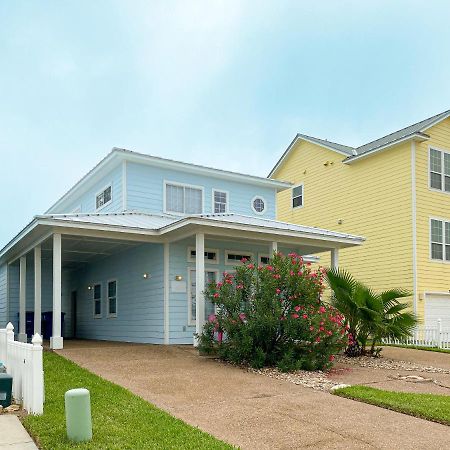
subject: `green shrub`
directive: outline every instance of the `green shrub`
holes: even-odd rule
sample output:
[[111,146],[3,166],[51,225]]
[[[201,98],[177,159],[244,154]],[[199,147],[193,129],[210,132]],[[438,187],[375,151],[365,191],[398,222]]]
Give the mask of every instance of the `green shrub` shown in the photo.
[[333,307],[322,302],[321,295],[324,289],[323,279],[325,271],[321,269],[316,271],[298,255],[290,254],[286,257],[279,253],[274,255],[267,266],[257,266],[251,261],[243,260],[243,264],[237,267],[235,275],[224,272],[222,282],[210,284],[205,292],[205,298],[216,304],[217,313],[209,317],[199,338],[200,351],[216,355],[222,359],[236,363],[245,363],[257,368],[265,366],[277,366],[280,370],[287,371],[301,368],[309,370],[326,369],[331,366],[335,354],[347,345],[347,332],[342,315]]

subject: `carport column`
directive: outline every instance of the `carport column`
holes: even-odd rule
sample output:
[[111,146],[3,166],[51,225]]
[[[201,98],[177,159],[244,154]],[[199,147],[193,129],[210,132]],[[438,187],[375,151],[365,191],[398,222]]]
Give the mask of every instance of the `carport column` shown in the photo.
[[335,248],[331,250],[331,268],[336,269],[338,269],[339,265],[339,249],[337,248]]
[[[197,233],[196,236],[196,333],[200,335],[205,321],[204,313],[205,309],[204,302],[204,296],[203,292],[205,288],[205,272],[204,249],[204,233]],[[194,346],[198,346],[198,339],[194,336]]]
[[37,334],[41,335],[41,245],[34,247],[34,285],[35,289],[34,298],[34,334],[39,333]]
[[61,234],[55,233],[53,236],[53,326],[52,335],[50,339],[50,348],[55,350],[63,348],[63,339],[61,336],[61,296],[62,292],[61,285]]
[[274,253],[277,253],[278,251],[278,243],[276,242],[272,242],[270,250],[270,257],[272,257]]
[[20,273],[19,296],[19,335],[18,337],[20,342],[27,342],[26,327],[26,273],[27,259],[25,255],[20,258]]

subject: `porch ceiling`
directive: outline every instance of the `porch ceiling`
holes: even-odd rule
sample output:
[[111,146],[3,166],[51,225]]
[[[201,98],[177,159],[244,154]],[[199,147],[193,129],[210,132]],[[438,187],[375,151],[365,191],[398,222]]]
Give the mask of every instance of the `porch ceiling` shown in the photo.
[[[122,252],[138,245],[138,242],[79,236],[62,235],[62,267],[71,270],[77,269],[86,264],[92,263],[102,259]],[[53,252],[53,243],[51,237],[41,244],[42,256],[42,260],[52,260]]]

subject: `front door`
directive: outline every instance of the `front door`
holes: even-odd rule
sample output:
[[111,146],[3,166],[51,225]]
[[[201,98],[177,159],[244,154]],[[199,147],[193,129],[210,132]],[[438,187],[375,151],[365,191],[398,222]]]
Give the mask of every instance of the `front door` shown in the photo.
[[72,291],[71,296],[71,319],[72,335],[74,339],[78,336],[76,335],[77,323],[77,291]]
[[[196,319],[196,269],[190,269],[189,274],[189,312],[188,310],[189,318],[189,325],[195,325]],[[218,270],[210,270],[206,269],[205,272],[205,288],[212,282],[217,282],[218,278]],[[215,313],[215,305],[207,299],[205,297],[205,319],[207,320],[210,315]]]

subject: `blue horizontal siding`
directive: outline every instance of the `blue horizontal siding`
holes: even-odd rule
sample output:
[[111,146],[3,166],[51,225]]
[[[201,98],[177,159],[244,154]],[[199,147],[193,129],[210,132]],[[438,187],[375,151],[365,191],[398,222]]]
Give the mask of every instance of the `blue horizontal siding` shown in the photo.
[[[89,339],[110,340],[143,343],[163,343],[164,334],[163,323],[163,246],[159,244],[143,244],[139,246],[89,265],[85,269],[71,274],[67,291],[77,290],[77,337]],[[107,282],[111,279],[117,279],[117,318],[107,318]],[[100,283],[102,287],[102,318],[93,318],[93,291],[87,288],[95,283]],[[150,273],[152,277],[146,280],[142,277],[145,272]]]
[[7,264],[0,265],[0,328],[4,328],[8,322],[7,311],[7,276],[8,268]]
[[204,187],[204,213],[213,213],[212,193],[213,189],[229,191],[229,212],[246,215],[256,215],[251,207],[251,201],[256,195],[261,196],[265,199],[267,207],[265,214],[259,217],[274,219],[276,215],[276,189],[239,182],[229,181],[218,178],[196,175],[179,171],[166,169],[135,163],[127,163],[127,209],[159,213],[163,211],[163,200],[164,180]]
[[110,184],[112,185],[112,202],[98,211],[102,213],[113,212],[119,212],[123,210],[122,175],[122,165],[120,164],[100,180],[90,189],[82,195],[75,198],[65,210],[55,210],[51,213],[70,213],[80,206],[83,213],[93,213],[97,212],[96,207],[96,195],[105,187]]

